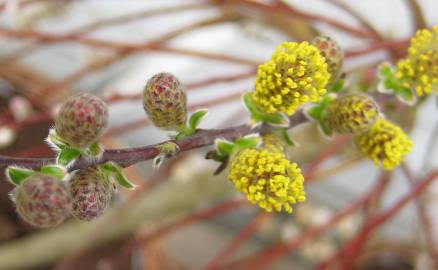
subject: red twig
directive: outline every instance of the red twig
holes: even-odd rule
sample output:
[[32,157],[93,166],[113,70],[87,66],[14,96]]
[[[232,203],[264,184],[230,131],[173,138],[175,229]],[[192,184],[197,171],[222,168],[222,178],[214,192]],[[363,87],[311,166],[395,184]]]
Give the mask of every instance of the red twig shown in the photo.
[[362,249],[366,242],[374,231],[387,222],[402,209],[413,199],[423,193],[438,176],[438,169],[430,173],[423,179],[408,193],[401,198],[389,208],[377,215],[366,223],[362,230],[351,240],[349,241],[340,248],[336,254],[316,267],[317,270],[330,269],[330,267],[342,257],[346,260],[343,265],[343,269],[352,269],[356,256]]
[[236,236],[232,241],[221,250],[217,254],[207,265],[204,270],[217,270],[224,259],[234,252],[247,240],[251,237],[270,216],[270,214],[266,212],[259,212]]
[[[438,253],[437,246],[434,240],[435,239],[431,222],[431,221],[427,212],[427,209],[422,200],[422,198],[415,198],[415,203],[418,210],[418,214],[422,228],[423,228],[422,233],[424,234],[424,238],[429,254],[435,265],[435,268],[438,269]],[[408,180],[410,184],[411,188],[413,188],[415,184],[416,180],[407,164],[403,163],[401,166],[402,171]]]
[[250,270],[261,269],[267,269],[266,267],[277,259],[286,254],[295,250],[305,242],[310,240],[320,235],[329,229],[335,224],[342,219],[360,208],[367,202],[374,192],[380,189],[382,185],[386,181],[385,178],[380,178],[372,188],[366,193],[352,202],[347,206],[340,210],[325,222],[309,229],[303,232],[296,237],[284,242],[274,245],[256,253],[228,264],[221,269],[234,269],[238,267],[245,267],[244,269]]

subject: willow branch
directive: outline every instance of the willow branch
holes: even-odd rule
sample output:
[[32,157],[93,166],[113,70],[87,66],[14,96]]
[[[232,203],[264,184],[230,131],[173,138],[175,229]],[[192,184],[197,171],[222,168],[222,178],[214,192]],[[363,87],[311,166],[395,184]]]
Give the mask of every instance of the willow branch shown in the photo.
[[345,264],[343,269],[351,269],[351,265],[354,264],[354,259],[358,253],[374,231],[375,231],[388,221],[409,203],[413,199],[419,196],[429,187],[438,176],[438,169],[430,173],[415,185],[410,192],[409,192],[402,197],[388,209],[378,214],[367,222],[362,229],[356,236],[341,247],[336,254],[320,264],[315,269],[319,270],[328,269],[342,257],[346,259]]
[[423,13],[421,9],[421,7],[417,0],[406,0],[406,3],[408,7],[409,12],[410,12],[413,19],[414,28],[417,29],[426,28],[427,26],[426,20]]
[[[102,155],[94,159],[86,158],[78,158],[69,168],[70,171],[91,167],[111,161],[120,165],[126,167],[155,158],[160,153],[159,146],[161,143],[140,147],[121,149],[115,149],[105,150]],[[211,145],[213,145],[217,138],[221,138],[231,140],[247,135],[254,132],[265,132],[273,128],[265,125],[253,128],[247,125],[238,126],[222,129],[198,130],[196,134],[190,137],[176,141],[170,140],[162,143],[175,142],[179,147],[179,153]],[[14,165],[30,168],[38,168],[46,164],[51,164],[55,162],[55,158],[19,158],[4,156],[0,155],[0,170],[5,170],[7,166]],[[290,122],[289,129],[298,125],[309,121],[302,111],[299,111],[290,117]]]
[[158,51],[166,53],[178,54],[188,56],[228,62],[245,65],[253,66],[258,65],[258,62],[253,60],[241,58],[240,57],[222,54],[198,51],[188,49],[174,48],[163,45],[152,44],[148,43],[138,44],[117,42],[81,36],[73,34],[54,34],[32,31],[27,31],[13,30],[2,27],[0,27],[0,36],[7,37],[30,39],[40,43],[65,43],[74,42],[89,46],[124,51],[134,51],[143,52]]

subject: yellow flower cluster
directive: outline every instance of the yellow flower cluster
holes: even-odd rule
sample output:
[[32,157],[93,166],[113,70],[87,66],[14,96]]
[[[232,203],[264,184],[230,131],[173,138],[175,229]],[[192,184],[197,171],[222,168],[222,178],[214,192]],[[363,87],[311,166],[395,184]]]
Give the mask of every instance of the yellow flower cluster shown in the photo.
[[269,61],[259,66],[255,86],[255,90],[252,94],[252,98],[256,106],[263,112],[269,114],[280,112],[284,112],[290,115],[296,111],[298,107],[306,103],[319,101],[326,92],[326,86],[330,78],[326,61],[317,48],[307,42],[295,43],[297,42],[285,42],[280,44]]
[[403,131],[401,128],[386,120],[381,118],[379,118],[372,126],[369,130],[355,137],[356,143],[363,155],[373,160],[376,166],[381,165],[384,169],[391,170],[393,169],[403,161],[406,155],[412,151],[413,142],[410,139]]
[[433,92],[438,92],[438,26],[434,26],[433,30],[424,29],[417,32],[415,37],[412,38],[407,57],[397,63],[397,71],[396,76],[403,82],[405,87],[413,88],[419,96]]
[[302,202],[305,200],[304,179],[300,169],[296,163],[292,163],[286,158],[284,154],[274,147],[269,147],[260,149],[244,149],[239,152],[233,160],[230,173],[230,179],[234,184],[237,190],[245,194],[249,202],[257,204],[263,209],[269,212],[273,210],[281,212],[283,210],[289,213],[293,210],[292,205],[298,202]]
[[379,110],[376,103],[370,98],[364,95],[350,94],[335,98],[326,109],[324,116],[324,123],[332,130],[339,133],[348,133],[355,134],[363,132],[369,129],[379,116]]

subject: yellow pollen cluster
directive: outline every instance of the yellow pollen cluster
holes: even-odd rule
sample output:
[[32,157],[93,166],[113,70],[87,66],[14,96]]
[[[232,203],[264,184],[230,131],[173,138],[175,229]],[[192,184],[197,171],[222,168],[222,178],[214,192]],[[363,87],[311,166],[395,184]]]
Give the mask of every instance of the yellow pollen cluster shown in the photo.
[[349,133],[354,134],[363,132],[369,129],[379,116],[379,111],[375,102],[368,96],[351,94],[349,95],[341,96],[332,101],[326,110],[324,117],[324,121],[327,126],[334,131],[340,133]]
[[403,82],[405,87],[413,88],[419,96],[433,92],[438,92],[438,26],[436,26],[431,30],[425,29],[417,31],[416,36],[411,39],[411,43],[408,51],[408,55],[405,59],[401,60],[397,63],[397,71],[396,76]]
[[326,93],[326,86],[330,78],[326,61],[317,48],[307,42],[295,43],[297,42],[285,42],[280,44],[269,61],[259,66],[255,86],[255,90],[252,95],[253,100],[257,107],[265,113],[270,114],[280,112],[284,112],[290,115],[294,113],[300,105],[310,102],[318,102]]
[[355,139],[356,143],[363,155],[373,160],[376,166],[381,165],[384,169],[391,170],[393,169],[403,161],[406,155],[412,151],[413,143],[409,137],[405,134],[401,128],[386,120],[381,118],[379,118],[369,130],[359,135]]
[[304,179],[300,169],[296,163],[291,163],[282,152],[265,149],[244,149],[239,152],[234,159],[231,166],[230,179],[234,184],[237,190],[245,194],[250,203],[257,204],[263,209],[269,212],[273,210],[281,212],[283,210],[289,213],[293,210],[292,205],[298,202],[302,202],[305,200]]

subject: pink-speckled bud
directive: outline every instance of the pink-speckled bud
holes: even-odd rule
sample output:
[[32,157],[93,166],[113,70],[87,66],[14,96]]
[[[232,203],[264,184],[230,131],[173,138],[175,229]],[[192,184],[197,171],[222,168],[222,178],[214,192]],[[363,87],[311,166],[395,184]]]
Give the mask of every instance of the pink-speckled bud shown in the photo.
[[98,97],[94,95],[86,93],[81,93],[70,97],[62,106],[55,120],[55,128],[57,135],[61,137],[69,146],[76,148],[86,148],[98,140],[105,130],[108,122],[108,112],[106,103]]
[[104,174],[97,169],[93,168],[87,168],[89,169],[80,170],[74,173],[70,182],[71,186],[72,202],[72,215],[80,220],[89,221],[94,219],[102,215],[109,205],[112,197],[113,189],[111,184]]
[[178,79],[172,74],[163,72],[155,75],[148,81],[143,93],[143,106],[151,121],[158,127],[165,130],[178,130],[185,125],[187,117],[187,102],[186,91],[184,85],[180,83]]
[[321,54],[326,60],[328,70],[331,76],[329,82],[329,83],[335,81],[339,75],[342,68],[343,60],[343,53],[339,45],[336,41],[329,37],[325,36],[319,36],[314,38],[312,42],[313,45],[318,48]]
[[71,205],[71,198],[68,186],[68,184],[51,176],[46,175],[39,173],[35,173],[27,178],[23,183],[16,187],[12,194],[13,199],[15,203],[18,214],[24,221],[36,227],[42,228],[53,227],[63,222],[70,215]]

